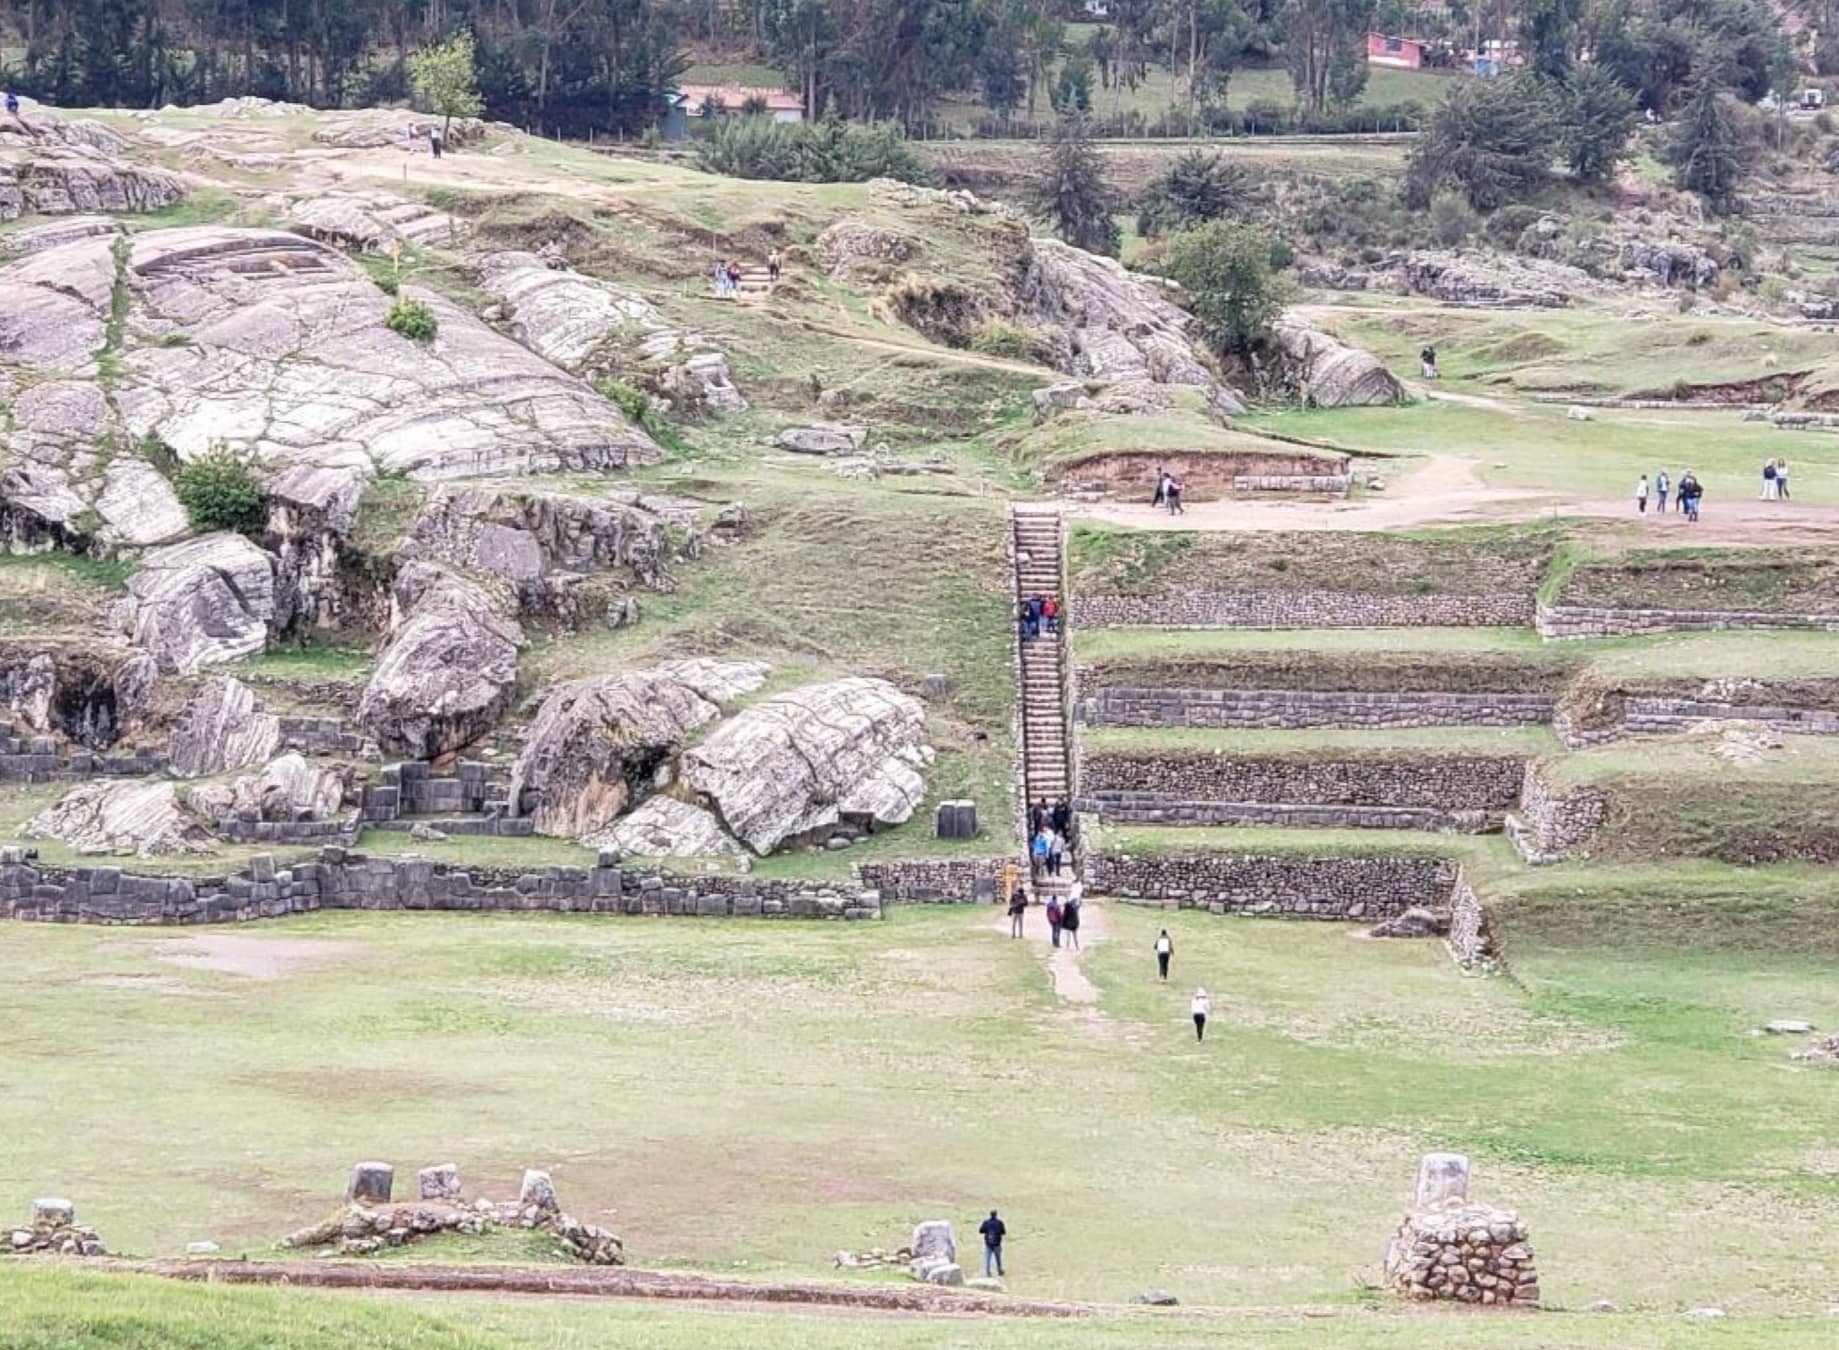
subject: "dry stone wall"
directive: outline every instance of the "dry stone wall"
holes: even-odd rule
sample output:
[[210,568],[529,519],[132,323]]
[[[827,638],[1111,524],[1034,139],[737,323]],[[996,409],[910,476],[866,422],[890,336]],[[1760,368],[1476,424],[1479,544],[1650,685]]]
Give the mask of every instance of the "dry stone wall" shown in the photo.
[[[1494,818],[1517,801],[1527,765],[1523,757],[1505,756],[1319,759],[1296,756],[1232,757],[1220,755],[1134,755],[1099,753],[1084,756],[1081,769],[1081,807],[1109,819],[1219,823],[1217,807],[1252,808],[1328,807],[1382,813],[1402,811],[1455,820],[1464,815]],[[1259,812],[1238,812],[1248,818],[1261,818]]]
[[1743,721],[1759,723],[1774,731],[1808,734],[1839,734],[1839,709],[1764,703],[1742,703],[1677,696],[1626,694],[1620,698],[1620,720],[1606,727],[1582,728],[1561,714],[1554,717],[1554,728],[1568,749],[1609,742],[1630,734],[1670,734],[1689,730],[1706,721]]
[[1501,693],[1365,692],[1270,689],[1247,690],[1198,688],[1102,687],[1086,689],[1078,700],[1077,719],[1089,725],[1222,727],[1287,729],[1317,727],[1510,726],[1550,721],[1556,702],[1550,695]]
[[1598,789],[1580,785],[1561,792],[1546,781],[1536,764],[1528,764],[1524,774],[1519,813],[1524,829],[1509,830],[1515,845],[1529,861],[1553,861],[1587,844],[1607,816],[1609,799]]
[[1538,633],[1547,640],[1624,636],[1673,631],[1780,629],[1839,631],[1839,614],[1618,608],[1569,605],[1539,605],[1534,622]]
[[995,897],[1005,859],[999,858],[967,859],[899,860],[856,864],[854,871],[862,886],[875,891],[883,904],[899,902],[938,903],[991,903]]
[[1534,618],[1534,601],[1529,593],[1391,595],[1316,590],[1312,591],[1251,591],[1138,594],[1075,594],[1069,602],[1073,627],[1280,628],[1443,626],[1530,626]]
[[1446,941],[1453,958],[1466,970],[1481,969],[1496,957],[1486,911],[1464,872],[1459,869],[1449,900],[1450,918]]
[[1411,907],[1446,908],[1460,873],[1456,862],[1445,858],[1400,856],[1344,857],[1245,854],[1189,857],[1098,854],[1089,861],[1088,884],[1094,893],[1181,909],[1206,909],[1211,912],[1327,919],[1379,919],[1392,917]]
[[851,886],[719,876],[677,878],[620,867],[608,853],[592,868],[548,867],[520,873],[498,868],[467,868],[412,858],[377,858],[335,847],[323,850],[318,859],[278,870],[268,855],[257,855],[244,871],[219,879],[135,875],[114,867],[51,868],[40,865],[26,849],[0,848],[0,917],[33,921],[127,925],[180,925],[239,922],[333,909],[494,911],[777,918],[864,919],[881,917],[881,900],[875,892]]
[[163,753],[141,750],[108,754],[74,747],[64,748],[56,737],[25,734],[13,723],[0,721],[0,783],[40,783],[93,778],[142,776],[165,772],[168,761]]

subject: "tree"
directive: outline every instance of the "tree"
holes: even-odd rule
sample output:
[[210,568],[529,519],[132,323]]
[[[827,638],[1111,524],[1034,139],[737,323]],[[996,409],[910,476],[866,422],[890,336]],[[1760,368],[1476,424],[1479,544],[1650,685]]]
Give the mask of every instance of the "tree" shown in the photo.
[[1665,154],[1673,167],[1678,187],[1697,193],[1711,211],[1724,215],[1736,207],[1737,186],[1742,172],[1743,140],[1728,102],[1713,78],[1703,77],[1695,81],[1688,94],[1677,131]]
[[1546,181],[1557,145],[1557,125],[1546,89],[1534,77],[1524,76],[1471,80],[1456,86],[1432,116],[1407,158],[1406,199],[1412,206],[1426,207],[1438,187],[1448,184],[1461,191],[1475,209],[1485,212],[1522,198]]
[[1574,176],[1588,184],[1607,181],[1626,148],[1637,121],[1636,99],[1618,79],[1597,65],[1581,65],[1573,69],[1559,101],[1563,155]]
[[1121,246],[1121,233],[1114,214],[1120,203],[1106,177],[1103,164],[1083,118],[1063,118],[1056,126],[1051,136],[1045,173],[1030,194],[1029,206],[1035,215],[1052,223],[1061,240],[1087,251],[1114,256]]
[[1377,0],[1291,0],[1285,18],[1288,62],[1298,105],[1311,112],[1321,112],[1330,106],[1351,103],[1363,89],[1366,80],[1365,47]]
[[175,475],[174,490],[193,528],[202,533],[225,530],[251,534],[261,530],[265,516],[262,491],[249,465],[221,445],[215,445],[205,453],[183,464]]
[[1082,51],[1077,51],[1063,62],[1050,95],[1050,100],[1055,111],[1063,116],[1077,116],[1090,112],[1093,68],[1090,58]]
[[1012,41],[993,34],[980,56],[978,74],[985,104],[1006,121],[1020,104],[1026,87],[1022,64]]
[[412,84],[420,101],[431,111],[443,117],[443,140],[454,117],[478,117],[485,107],[477,89],[473,35],[469,30],[462,30],[441,43],[421,49],[410,56],[409,65]]
[[1241,212],[1250,196],[1250,179],[1246,171],[1215,152],[1192,149],[1182,152],[1164,176],[1149,188],[1139,213],[1138,232],[1148,238],[1167,234]]
[[1542,78],[1565,84],[1572,68],[1571,53],[1583,7],[1582,0],[1521,0],[1520,29],[1523,41],[1531,50],[1531,70]]
[[1287,285],[1271,272],[1271,238],[1262,231],[1248,224],[1216,220],[1175,234],[1161,246],[1156,262],[1157,270],[1182,286],[1184,302],[1212,347],[1221,354],[1247,353],[1263,343],[1287,300]]

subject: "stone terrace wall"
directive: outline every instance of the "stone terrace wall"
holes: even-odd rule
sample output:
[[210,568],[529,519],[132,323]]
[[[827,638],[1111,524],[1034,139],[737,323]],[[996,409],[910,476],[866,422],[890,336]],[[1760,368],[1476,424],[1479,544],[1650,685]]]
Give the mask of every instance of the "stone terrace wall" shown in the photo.
[[1747,629],[1794,629],[1839,631],[1839,614],[1799,614],[1759,611],[1718,611],[1611,608],[1541,604],[1536,611],[1535,626],[1540,635],[1548,640],[1635,635],[1672,631],[1740,630]]
[[548,867],[520,873],[499,869],[458,867],[412,858],[371,858],[339,848],[326,848],[318,860],[279,870],[265,854],[252,859],[246,871],[226,877],[201,879],[134,875],[113,867],[50,868],[37,865],[21,848],[0,849],[0,919],[128,925],[179,925],[237,922],[333,909],[499,911],[541,911],[604,914],[863,919],[881,917],[879,896],[856,888],[722,876],[679,878],[621,868],[606,859],[593,868]]
[[1516,847],[1544,856],[1541,861],[1550,861],[1586,844],[1602,823],[1608,813],[1608,799],[1599,789],[1583,786],[1573,787],[1561,793],[1545,782],[1536,764],[1529,764],[1526,768],[1521,796],[1520,814],[1526,826],[1526,837],[1512,831]]
[[1170,726],[1289,729],[1312,727],[1415,727],[1448,725],[1503,726],[1544,722],[1552,719],[1556,699],[1549,695],[1496,693],[1475,694],[1354,692],[1299,690],[1234,690],[1230,689],[1101,687],[1084,690],[1075,713],[1087,725]]
[[1460,874],[1456,862],[1445,858],[1396,856],[1356,858],[1295,855],[1143,856],[1099,854],[1089,863],[1088,882],[1093,893],[1185,909],[1204,908],[1212,912],[1328,919],[1378,919],[1392,917],[1413,906],[1444,909]]
[[942,903],[991,903],[995,898],[1004,858],[968,859],[899,860],[856,864],[853,871],[862,886],[877,892],[883,904],[899,902]]
[[1776,732],[1839,735],[1839,710],[1803,706],[1715,701],[1684,697],[1628,694],[1621,699],[1621,720],[1610,726],[1581,730],[1560,714],[1553,721],[1562,743],[1572,749],[1613,741],[1630,734],[1667,734],[1690,730],[1705,721],[1742,721],[1759,723]]
[[168,762],[165,754],[149,751],[126,752],[107,754],[71,746],[65,753],[56,737],[20,733],[11,722],[0,722],[0,783],[39,783],[99,777],[141,776],[164,772]]
[[1464,873],[1459,868],[1449,900],[1450,921],[1447,939],[1448,947],[1457,963],[1465,969],[1479,969],[1493,960],[1495,954],[1486,911]]
[[283,715],[278,717],[283,748],[313,756],[377,757],[379,753],[376,743],[341,718]]
[[1406,758],[1313,758],[1300,756],[1140,755],[1099,752],[1083,756],[1081,796],[1096,803],[1149,796],[1176,801],[1374,807],[1432,808],[1449,811],[1501,811],[1517,802],[1528,761],[1520,756],[1426,756]]
[[1071,624],[1076,627],[1278,628],[1438,626],[1527,626],[1533,623],[1535,607],[1531,594],[1433,594],[1396,596],[1357,592],[1313,591],[1238,591],[1149,594],[1074,594],[1071,599]]

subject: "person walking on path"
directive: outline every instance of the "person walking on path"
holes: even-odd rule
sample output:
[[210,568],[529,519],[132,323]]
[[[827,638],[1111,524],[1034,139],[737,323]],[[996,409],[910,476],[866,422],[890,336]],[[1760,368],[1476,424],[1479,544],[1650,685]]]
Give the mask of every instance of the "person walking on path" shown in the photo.
[[1210,1011],[1210,998],[1204,987],[1198,987],[1191,1001],[1191,1014],[1194,1025],[1197,1042],[1204,1040],[1204,1030]]
[[[1071,811],[1069,803],[1064,798],[1057,801],[1053,806],[1050,813],[1050,822],[1054,830],[1062,835],[1070,838]],[[1043,802],[1043,809],[1047,805]]]
[[1166,929],[1161,929],[1154,946],[1160,980],[1168,980],[1170,961],[1172,956],[1172,940]]
[[443,137],[439,128],[431,128],[429,135],[429,140],[432,157],[437,160],[441,158],[444,150]]
[[1678,504],[1689,522],[1697,522],[1699,518],[1699,506],[1703,490],[1692,471],[1688,469],[1681,478],[1678,485]]
[[1762,485],[1761,500],[1772,500],[1776,498],[1777,478],[1776,461],[1772,458],[1765,462],[1762,472]]
[[1080,946],[1078,935],[1080,923],[1081,900],[1076,890],[1069,893],[1067,902],[1062,912],[1061,926],[1072,949],[1079,950]]
[[1420,365],[1422,378],[1429,380],[1439,379],[1435,347],[1427,344],[1420,352]]
[[1049,925],[1052,946],[1058,948],[1061,944],[1062,925],[1064,916],[1058,897],[1052,897],[1046,906],[1045,915]]
[[1050,850],[1049,837],[1044,827],[1034,835],[1031,846],[1033,873],[1037,880],[1046,874]]
[[1170,477],[1166,469],[1159,467],[1157,471],[1155,489],[1152,503],[1152,507],[1163,507],[1166,503],[1167,489]]
[[1063,836],[1056,831],[1049,836],[1049,875],[1057,877],[1061,874],[1066,844]]
[[1635,496],[1639,513],[1645,514],[1649,497],[1649,480],[1644,473],[1638,480],[1635,490]]
[[1026,892],[1018,882],[1011,893],[1008,912],[1010,919],[1012,939],[1024,937],[1023,926],[1028,902]]
[[1166,499],[1170,515],[1186,514],[1181,502],[1182,485],[1179,479],[1172,477],[1168,481],[1166,489]]
[[1654,484],[1657,515],[1664,515],[1667,511],[1668,497],[1670,485],[1670,481],[1666,472],[1663,468],[1655,475]]
[[1790,500],[1789,479],[1789,469],[1785,459],[1779,459],[1776,463],[1776,487],[1778,498],[1784,500]]
[[1043,598],[1042,605],[1042,612],[1045,631],[1049,634],[1056,634],[1059,612],[1059,605],[1057,600],[1054,596],[1050,595]]
[[767,263],[769,282],[775,286],[779,280],[781,272],[781,262],[780,255],[776,248],[769,252]]
[[997,1211],[993,1209],[986,1220],[978,1227],[984,1243],[983,1275],[990,1278],[993,1269],[996,1277],[1004,1277],[1002,1247],[1006,1232],[1006,1228]]

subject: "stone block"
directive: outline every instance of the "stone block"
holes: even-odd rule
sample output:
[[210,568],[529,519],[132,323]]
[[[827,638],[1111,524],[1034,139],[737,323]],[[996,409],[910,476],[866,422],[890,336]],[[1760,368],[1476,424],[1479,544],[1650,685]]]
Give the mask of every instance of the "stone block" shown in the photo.
[[977,837],[978,823],[976,802],[969,800],[942,801],[935,810],[935,837],[946,839],[967,839]]
[[519,1202],[520,1208],[534,1208],[547,1212],[559,1212],[559,1202],[550,1174],[545,1171],[529,1169],[524,1172],[520,1188]]
[[954,1224],[947,1220],[932,1220],[919,1223],[913,1230],[910,1246],[915,1262],[932,1257],[942,1257],[945,1261],[955,1262],[957,1258]]
[[32,1203],[32,1222],[35,1227],[60,1227],[72,1225],[75,1218],[74,1204],[69,1199],[53,1197],[36,1198]]
[[424,1168],[417,1172],[419,1198],[425,1200],[457,1200],[462,1196],[457,1164],[447,1163]]
[[352,1167],[346,1194],[347,1203],[372,1205],[390,1202],[393,1185],[393,1168],[390,1164],[379,1162],[360,1162]]
[[1440,1204],[1447,1200],[1466,1200],[1469,1192],[1470,1163],[1466,1156],[1452,1153],[1432,1152],[1421,1156],[1415,1186],[1413,1208],[1423,1209]]

